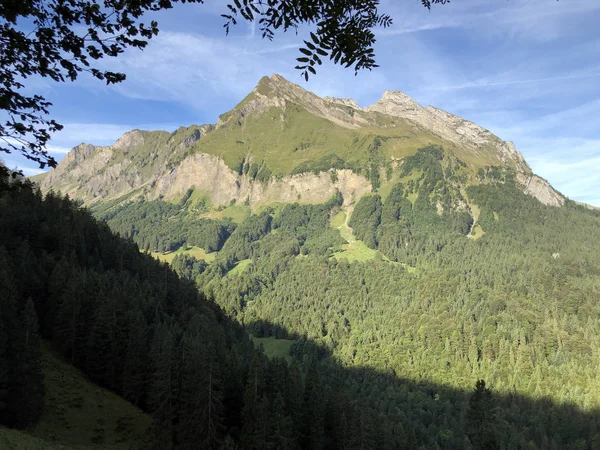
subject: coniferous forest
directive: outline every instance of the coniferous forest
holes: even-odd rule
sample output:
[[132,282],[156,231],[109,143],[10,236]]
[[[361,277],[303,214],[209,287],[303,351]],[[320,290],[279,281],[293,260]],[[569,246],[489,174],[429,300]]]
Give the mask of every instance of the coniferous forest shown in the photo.
[[[600,214],[569,202],[561,209],[545,206],[516,188],[511,170],[482,169],[479,184],[460,190],[455,182],[460,175],[460,161],[448,160],[440,148],[428,147],[407,158],[400,176],[410,180],[396,184],[386,196],[376,192],[360,199],[346,224],[376,257],[350,263],[343,251],[346,241],[331,220],[343,214],[340,194],[321,206],[295,204],[266,208],[236,225],[228,220],[191,220],[185,202],[135,201],[93,215],[59,193],[43,194],[28,182],[2,173],[0,190],[0,425],[22,428],[38,421],[45,401],[41,367],[42,342],[46,342],[99,386],[108,388],[152,415],[155,449],[549,449],[590,450],[600,448],[600,386],[598,379],[600,336]],[[139,250],[168,251],[187,243],[219,252],[210,264],[179,254],[170,266]],[[268,337],[292,340],[289,358],[268,357],[252,340]],[[473,218],[460,204],[477,204],[477,223],[484,234],[474,239]]]

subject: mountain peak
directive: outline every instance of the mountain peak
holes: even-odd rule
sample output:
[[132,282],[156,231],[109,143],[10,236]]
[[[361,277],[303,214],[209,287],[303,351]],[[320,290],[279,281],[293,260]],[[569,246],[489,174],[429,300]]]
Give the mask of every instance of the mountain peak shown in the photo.
[[139,129],[135,129],[124,133],[112,146],[114,149],[132,147],[143,144],[144,138],[142,131],[138,130]]
[[301,86],[290,81],[278,74],[274,74],[269,77],[262,77],[254,91],[257,92],[271,90],[271,92],[275,91],[284,96],[292,94],[292,98],[287,98],[293,101],[303,100],[322,101],[336,105],[340,105],[352,108],[356,110],[362,111],[362,109],[358,103],[353,99],[349,98],[331,97],[325,97],[321,98],[312,92],[308,91]]
[[385,91],[380,101],[364,109],[369,112],[376,112],[409,120],[425,129],[430,130],[443,139],[452,143],[458,147],[468,149],[471,153],[481,156],[488,152],[504,164],[510,164],[516,166],[518,171],[528,174],[532,173],[521,153],[516,150],[513,142],[506,142],[493,134],[488,130],[474,123],[435,107],[431,106],[424,107],[406,94],[397,90]]
[[[565,201],[547,182],[534,175],[522,156],[511,142],[505,142],[488,130],[460,117],[431,106],[424,107],[405,93],[397,90],[386,91],[376,103],[362,110],[354,99],[331,97],[322,98],[277,74],[261,78],[254,89],[232,110],[221,115],[216,125],[183,127],[172,133],[133,130],[124,134],[113,145],[105,147],[81,146],[74,149],[44,181],[46,187],[52,187],[90,200],[114,197],[134,192],[140,195],[163,195],[175,198],[194,185],[212,195],[212,200],[220,204],[259,198],[256,178],[262,183],[278,183],[277,178],[344,168],[348,173],[340,178],[349,191],[371,185],[363,173],[372,173],[371,155],[376,140],[381,148],[380,179],[391,181],[388,168],[398,167],[401,160],[426,145],[441,145],[473,171],[489,166],[503,165],[516,170],[519,187],[545,204],[560,205]],[[304,185],[289,198],[302,194],[307,198],[315,189]],[[334,183],[328,175],[318,182]],[[363,182],[356,184],[354,177],[361,177]],[[279,192],[288,187],[277,185]],[[329,193],[330,186],[319,191]]]
[[263,95],[279,95],[296,91],[308,92],[300,86],[288,80],[284,77],[278,74],[273,74],[269,77],[264,75],[260,80],[252,92]]
[[365,111],[373,112],[377,112],[388,115],[411,119],[418,119],[423,114],[424,108],[416,101],[406,94],[398,90],[392,90],[388,91],[385,91],[381,99],[376,103],[365,108]]
[[[274,106],[282,108],[282,112],[291,104],[299,105],[311,114],[324,118],[344,128],[356,128],[371,124],[356,101],[346,98],[320,97],[314,93],[305,89],[301,86],[290,81],[277,73],[269,77],[265,76],[261,78],[251,94],[238,104],[235,109],[243,115],[250,111],[255,112],[263,112]],[[363,114],[351,114],[347,111],[349,107]],[[222,120],[217,126],[222,125]]]
[[275,73],[271,75],[270,79],[274,82],[283,82],[291,84],[293,84],[285,78],[283,76],[276,73]]

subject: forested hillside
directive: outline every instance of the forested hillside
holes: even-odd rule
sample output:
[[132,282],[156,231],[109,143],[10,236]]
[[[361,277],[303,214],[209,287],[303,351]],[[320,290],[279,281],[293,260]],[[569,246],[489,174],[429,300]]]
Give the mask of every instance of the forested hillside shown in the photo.
[[[350,215],[339,194],[324,205],[273,205],[234,225],[217,221],[232,231],[207,263],[184,253],[173,258],[173,268],[183,277],[193,281],[227,313],[257,336],[293,339],[295,352],[309,344],[317,349],[324,411],[324,436],[326,448],[350,448],[339,442],[340,427],[365,433],[365,448],[486,448],[593,449],[600,443],[597,412],[600,402],[598,381],[600,269],[600,214],[569,202],[559,208],[544,205],[515,186],[515,174],[509,167],[487,167],[478,172],[478,182],[465,185],[461,161],[439,148],[430,146],[405,159],[396,186],[361,198]],[[137,226],[127,218],[130,212],[157,207],[158,203],[137,201],[101,212],[110,225],[122,230]],[[477,379],[484,379],[494,393],[491,398],[481,385],[477,395],[469,394]],[[172,207],[180,217],[195,217],[184,202]],[[157,226],[147,231],[155,235],[171,221],[156,219]],[[143,232],[128,234],[140,244],[149,241]],[[491,412],[480,417],[472,411],[477,408]],[[480,441],[476,431],[490,437],[491,441]],[[474,398],[486,405],[473,406]],[[214,227],[205,237],[216,236]]]
[[[252,217],[236,228],[213,264],[197,275],[198,281],[256,334],[295,338],[290,361],[266,358],[262,352],[254,350],[245,332],[165,265],[137,251],[137,245],[116,236],[71,201],[52,194],[43,197],[37,190],[4,176],[0,187],[1,273],[1,420],[4,425],[22,427],[36,423],[45,399],[40,367],[40,339],[46,340],[92,380],[115,391],[154,416],[152,439],[156,448],[325,448],[456,449],[511,448],[592,449],[599,443],[595,374],[598,331],[595,326],[598,266],[593,245],[583,248],[581,235],[597,233],[598,217],[580,208],[549,209],[508,186],[488,185],[475,190],[488,231],[479,241],[470,241],[442,217],[435,226],[448,230],[447,236],[415,247],[415,271],[382,256],[371,261],[351,264],[330,257],[341,251],[339,230],[330,228],[329,217],[340,208],[340,198],[315,206],[290,205]],[[482,375],[496,388],[494,394],[481,382],[473,392],[469,387]],[[245,270],[233,273],[241,258],[252,261]],[[22,438],[1,432],[6,443]],[[189,259],[182,260],[178,267],[189,268]],[[560,249],[560,257],[545,254]]]
[[[22,428],[33,426],[43,413],[46,397],[42,371],[43,353],[41,343],[45,340],[70,363],[79,368],[95,383],[114,391],[153,416],[152,439],[155,448],[315,448],[339,445],[331,429],[337,427],[341,412],[333,412],[335,421],[326,425],[324,412],[328,401],[322,396],[332,385],[321,383],[317,348],[307,343],[294,351],[298,357],[291,365],[280,359],[268,360],[259,349],[255,349],[245,331],[222,313],[218,306],[202,297],[190,281],[178,277],[168,265],[138,251],[137,245],[117,236],[70,200],[51,193],[45,196],[26,182],[11,178],[4,170],[0,182],[0,323],[2,331],[0,345],[0,425]],[[349,405],[345,412],[354,416],[359,405]],[[15,436],[1,432],[4,442],[14,442]],[[145,442],[137,442],[135,447],[144,448]]]

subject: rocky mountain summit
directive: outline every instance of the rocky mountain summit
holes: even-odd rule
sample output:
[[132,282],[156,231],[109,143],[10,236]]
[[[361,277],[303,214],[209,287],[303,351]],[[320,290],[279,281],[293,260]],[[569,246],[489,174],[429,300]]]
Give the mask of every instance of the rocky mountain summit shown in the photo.
[[398,179],[398,169],[406,158],[425,146],[438,146],[464,170],[463,183],[478,183],[477,171],[497,167],[514,171],[515,180],[522,190],[547,205],[561,206],[565,199],[545,181],[534,174],[511,141],[507,143],[480,126],[432,106],[424,107],[401,91],[386,91],[378,102],[363,109],[353,99],[320,97],[278,75],[261,79],[253,91],[232,110],[220,116],[216,124],[182,127],[173,132],[133,130],[125,134],[111,146],[99,147],[88,144],[77,145],[41,182],[42,189],[60,191],[90,204],[100,201],[139,198],[179,198],[192,188],[214,205],[227,205],[233,202],[245,202],[251,206],[281,202],[323,202],[338,190],[343,194],[345,203],[350,205],[366,193],[386,186]]
[[423,107],[409,96],[399,91],[386,91],[378,102],[364,109],[392,116],[405,118],[427,129],[431,130],[442,138],[455,144],[469,149],[476,154],[486,147],[491,147],[498,155],[503,163],[514,162],[517,166],[519,171],[526,173],[530,171],[521,153],[517,151],[513,143],[503,141],[487,130],[471,122],[432,106]]

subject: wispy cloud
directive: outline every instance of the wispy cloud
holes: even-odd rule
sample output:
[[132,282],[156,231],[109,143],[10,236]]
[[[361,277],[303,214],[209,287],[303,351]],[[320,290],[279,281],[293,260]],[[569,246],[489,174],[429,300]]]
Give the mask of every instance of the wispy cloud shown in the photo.
[[259,55],[275,53],[283,52],[289,50],[295,50],[299,48],[300,44],[298,43],[292,43],[290,44],[270,46],[258,50],[248,51],[247,50],[247,54],[252,55]]
[[63,155],[67,154],[70,150],[70,148],[66,147],[62,147],[50,145],[45,148],[52,154],[55,155]]
[[431,89],[438,90],[446,90],[465,89],[480,88],[504,86],[519,84],[523,84],[540,83],[552,81],[566,81],[590,78],[600,78],[600,73],[592,73],[588,74],[572,75],[541,78],[537,78],[521,80],[491,81],[475,82],[471,82],[453,86],[436,86]]
[[[600,156],[570,161],[566,158],[556,159],[558,158],[546,159],[540,156],[530,158],[530,163],[535,172],[548,179],[552,180],[555,187],[571,198],[598,206],[600,206],[600,202],[598,202],[598,190],[600,187],[600,182],[598,174],[600,173]],[[595,144],[600,146],[600,140]]]
[[[246,39],[231,38],[230,40],[217,39],[195,34],[172,32],[163,32],[157,40],[143,52],[129,53],[118,62],[120,69],[128,74],[128,80],[115,88],[123,95],[138,99],[143,99],[180,102],[197,109],[205,109],[213,104],[216,100],[225,98],[241,100],[244,95],[251,90],[268,68],[274,71],[290,67],[293,63],[293,57],[282,58],[270,54],[289,49],[265,45],[248,43]],[[224,111],[214,111],[215,116]]]
[[444,5],[434,5],[430,11],[425,10],[419,2],[399,2],[389,0],[382,2],[382,10],[391,12],[394,19],[394,26],[377,34],[382,37],[448,28],[462,28],[477,32],[477,37],[496,36],[512,39],[524,39],[544,42],[556,38],[572,25],[571,21],[575,17],[585,15],[589,16],[600,12],[600,3],[594,0],[571,0],[567,2],[548,2],[544,4],[537,0],[512,0],[508,2],[482,2],[478,0],[465,0]]
[[28,167],[26,167],[22,169],[25,176],[30,176],[37,175],[43,173],[47,171],[46,169],[39,169]]
[[19,158],[14,158],[14,155],[11,155],[11,158],[5,159],[0,158],[0,163],[4,164],[8,168],[12,170],[21,170],[25,176],[31,176],[39,174],[47,171],[47,169],[42,169],[26,165],[20,162]]

